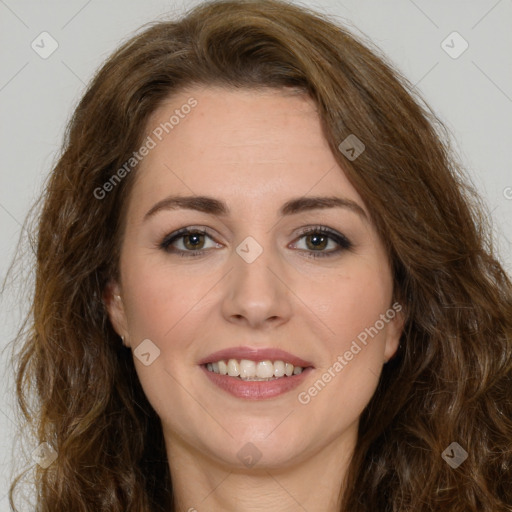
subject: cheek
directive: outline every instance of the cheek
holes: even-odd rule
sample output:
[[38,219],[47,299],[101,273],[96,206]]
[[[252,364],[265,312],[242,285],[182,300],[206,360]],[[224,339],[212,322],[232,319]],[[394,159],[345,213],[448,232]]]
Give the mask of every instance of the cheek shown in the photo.
[[392,293],[392,282],[388,269],[377,264],[373,265],[363,265],[359,262],[335,281],[336,285],[331,290],[328,303],[324,302],[325,313],[323,319],[332,332],[326,341],[326,357],[322,361],[322,367],[318,369],[318,376],[313,387],[309,388],[302,397],[302,402],[315,401],[316,407],[327,415],[333,415],[335,424],[357,418],[371,398],[376,389],[383,362],[383,356],[388,322],[382,322],[381,317],[389,310]]
[[200,279],[171,267],[156,263],[149,258],[134,258],[127,258],[126,266],[134,270],[125,274],[123,284],[129,301],[126,305],[126,313],[130,332],[138,338],[152,337],[162,342],[170,336],[172,332],[180,327],[179,323],[199,307],[206,290],[210,288],[214,283],[211,276],[202,276]]
[[[165,419],[165,423],[180,424],[190,423],[192,415],[200,413],[191,406],[194,402],[188,393],[181,392],[183,383],[187,382],[190,370],[187,355],[192,344],[197,323],[193,321],[205,293],[213,284],[207,276],[197,279],[170,267],[157,264],[149,258],[131,256],[126,258],[126,268],[133,271],[123,274],[123,290],[129,299],[125,306],[131,345],[137,375],[147,398],[160,417]],[[150,340],[154,345],[149,345],[151,363],[147,366],[137,356],[137,348],[143,340]],[[189,382],[187,386],[188,391],[196,395]]]
[[364,264],[358,262],[344,272],[338,279],[331,281],[336,284],[330,286],[326,293],[328,300],[324,304],[326,323],[331,329],[333,348],[342,349],[348,345],[361,333],[372,326],[389,308],[392,294],[392,283],[388,270],[377,264]]

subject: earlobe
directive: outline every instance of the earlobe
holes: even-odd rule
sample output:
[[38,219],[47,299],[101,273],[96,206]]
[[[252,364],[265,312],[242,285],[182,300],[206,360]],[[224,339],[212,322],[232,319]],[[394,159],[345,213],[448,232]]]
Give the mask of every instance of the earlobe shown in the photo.
[[386,363],[395,356],[398,350],[405,322],[405,318],[402,311],[397,311],[394,318],[390,321],[387,327],[386,340],[384,356],[384,362]]
[[114,329],[123,340],[123,344],[128,345],[125,341],[127,337],[127,321],[119,283],[111,281],[106,286],[103,295],[103,301],[107,310],[110,321]]

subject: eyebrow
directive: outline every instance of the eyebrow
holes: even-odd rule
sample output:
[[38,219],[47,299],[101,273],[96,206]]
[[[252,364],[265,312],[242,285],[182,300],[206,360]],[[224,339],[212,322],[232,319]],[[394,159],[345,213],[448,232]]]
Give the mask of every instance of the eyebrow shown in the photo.
[[[207,196],[169,196],[155,204],[144,216],[144,222],[158,212],[166,210],[187,209],[194,210],[221,217],[227,217],[230,213],[230,209],[223,201]],[[310,196],[291,199],[282,206],[279,213],[281,217],[318,209],[339,208],[343,208],[348,209],[357,214],[364,220],[369,221],[366,213],[358,203],[349,199],[335,196],[326,197],[318,196]]]

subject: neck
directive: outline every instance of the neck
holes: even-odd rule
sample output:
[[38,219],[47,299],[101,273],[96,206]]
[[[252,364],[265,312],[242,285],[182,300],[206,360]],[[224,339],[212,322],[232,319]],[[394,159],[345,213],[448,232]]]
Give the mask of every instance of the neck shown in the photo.
[[237,512],[241,510],[252,512],[275,510],[282,512],[296,512],[300,510],[311,512],[339,512],[343,483],[355,444],[357,426],[345,436],[337,439],[328,444],[323,443],[320,452],[318,446],[310,448],[311,453],[301,453],[285,464],[256,464],[249,468],[242,468],[234,463],[230,466],[229,461],[220,461],[197,450],[175,436],[166,435],[167,452],[171,473],[175,507],[173,512]]

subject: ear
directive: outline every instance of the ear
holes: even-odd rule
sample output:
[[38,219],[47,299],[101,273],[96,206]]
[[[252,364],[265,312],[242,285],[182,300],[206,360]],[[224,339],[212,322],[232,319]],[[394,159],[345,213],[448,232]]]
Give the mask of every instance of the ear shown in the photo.
[[120,337],[124,338],[123,344],[128,347],[128,334],[127,321],[121,290],[119,284],[114,281],[109,281],[105,288],[103,295],[103,301],[107,310],[109,318],[114,329]]
[[389,322],[386,329],[386,336],[384,356],[384,362],[387,363],[390,359],[394,357],[398,349],[401,335],[402,335],[405,322],[405,317],[401,305],[396,301],[388,311],[394,311],[395,315]]

